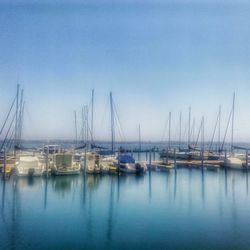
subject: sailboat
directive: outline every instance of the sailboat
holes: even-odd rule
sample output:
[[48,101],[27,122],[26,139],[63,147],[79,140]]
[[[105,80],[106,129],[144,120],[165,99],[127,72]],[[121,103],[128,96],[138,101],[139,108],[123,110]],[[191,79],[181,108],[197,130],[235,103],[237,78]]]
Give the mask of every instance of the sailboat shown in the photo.
[[[110,97],[111,117],[111,151],[106,150],[102,150],[102,147],[99,147],[92,144],[92,147],[98,149],[95,151],[89,152],[86,156],[86,173],[92,174],[95,173],[109,173],[107,172],[113,173],[117,173],[117,162],[118,162],[114,155],[114,140],[115,136],[114,125],[114,115],[113,102],[112,93],[110,93]],[[92,121],[93,123],[93,119],[92,117]],[[93,130],[93,126],[92,124],[92,128]],[[93,137],[93,133],[92,131],[92,135]],[[93,144],[93,140],[92,138],[92,142]],[[93,96],[92,99],[93,101]],[[93,113],[93,108],[92,111]]]
[[231,120],[231,154],[228,158],[226,154],[225,152],[225,157],[223,162],[221,162],[221,166],[226,168],[235,169],[243,169],[243,162],[241,158],[234,154],[234,144],[233,146],[234,140],[234,117],[235,99],[235,92],[233,95],[233,101],[232,108],[230,113],[226,131],[225,132],[224,139],[220,150],[221,150],[222,152],[225,141],[229,124]]

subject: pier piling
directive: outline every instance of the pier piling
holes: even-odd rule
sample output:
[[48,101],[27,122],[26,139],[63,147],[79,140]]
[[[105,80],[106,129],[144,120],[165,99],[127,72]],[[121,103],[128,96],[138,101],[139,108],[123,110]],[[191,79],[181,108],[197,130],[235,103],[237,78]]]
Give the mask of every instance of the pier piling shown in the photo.
[[49,151],[48,153],[49,149],[47,146],[46,151],[46,176],[48,179],[48,155]]
[[151,164],[152,162],[151,159],[152,161],[151,156],[151,150],[150,148],[149,159],[149,168],[151,171]]
[[168,160],[169,156],[169,152],[168,154],[169,150],[167,147],[166,154],[166,163],[168,166],[168,161],[169,159]]
[[204,163],[204,150],[202,150],[201,153],[201,163],[203,169]]
[[7,158],[6,155],[6,149],[4,146],[4,162],[3,171],[4,169],[3,174],[3,178],[5,181],[6,177],[6,161],[7,163],[6,158]]
[[246,168],[248,171],[248,150],[246,150]]
[[176,147],[174,150],[174,167],[176,170],[177,165],[176,167]]

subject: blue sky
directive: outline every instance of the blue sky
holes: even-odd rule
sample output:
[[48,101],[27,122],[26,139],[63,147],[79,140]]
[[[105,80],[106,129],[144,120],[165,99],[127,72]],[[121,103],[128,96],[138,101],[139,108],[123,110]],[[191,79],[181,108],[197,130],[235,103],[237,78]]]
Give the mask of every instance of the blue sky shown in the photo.
[[126,140],[137,139],[138,124],[141,123],[143,140],[161,140],[169,110],[173,116],[173,127],[172,137],[177,136],[179,111],[183,112],[183,128],[187,123],[188,107],[192,106],[192,112],[198,123],[205,114],[206,139],[211,137],[219,105],[222,105],[223,122],[222,126],[223,132],[231,106],[233,91],[236,91],[235,139],[239,141],[250,141],[250,118],[249,114],[250,100],[249,96],[250,92],[250,5],[243,1],[217,4],[216,1],[205,1],[201,4],[196,1],[87,1],[58,1],[45,4],[40,1],[5,1],[0,1],[0,120],[1,125],[15,92],[17,78],[25,91],[25,98],[27,105],[24,123],[24,138],[50,139],[55,138],[70,139],[74,137],[74,109],[80,114],[81,107],[90,101],[91,89],[95,89],[96,96],[95,111],[95,138],[107,140],[110,136],[109,124],[108,95],[112,89]]

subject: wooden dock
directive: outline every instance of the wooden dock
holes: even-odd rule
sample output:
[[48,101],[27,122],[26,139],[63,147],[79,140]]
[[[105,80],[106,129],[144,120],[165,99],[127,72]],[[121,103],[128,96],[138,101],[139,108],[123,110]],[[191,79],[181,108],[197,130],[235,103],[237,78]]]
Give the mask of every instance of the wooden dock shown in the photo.
[[[212,170],[220,169],[221,167],[221,162],[223,161],[215,160],[204,160],[203,163],[199,160],[190,160],[192,161],[184,160],[177,160],[176,162],[173,160],[168,160],[168,163],[167,163],[163,161],[152,161],[151,165],[154,167],[160,166],[158,167],[164,166],[167,168],[171,169],[172,168],[176,165],[177,167],[190,168],[199,168],[203,167],[207,169]],[[148,162],[144,162],[147,163],[149,166],[149,163]]]

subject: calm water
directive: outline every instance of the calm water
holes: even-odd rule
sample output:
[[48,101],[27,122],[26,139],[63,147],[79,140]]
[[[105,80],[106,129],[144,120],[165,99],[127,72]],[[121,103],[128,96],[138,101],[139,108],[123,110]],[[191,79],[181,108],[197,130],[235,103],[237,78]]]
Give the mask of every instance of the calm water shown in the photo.
[[169,249],[173,248],[206,249],[218,248],[223,249],[250,249],[250,200],[247,173],[232,171],[224,171],[216,172],[196,170],[180,169],[167,173],[153,172],[140,177],[132,176],[78,176],[74,177],[38,178],[29,181],[24,178],[15,180],[14,178],[4,183],[0,182],[1,211],[0,222],[0,249]]

